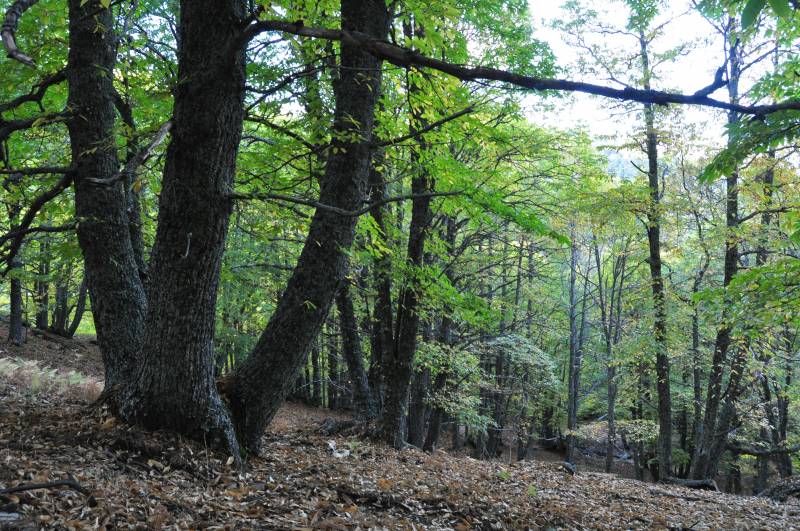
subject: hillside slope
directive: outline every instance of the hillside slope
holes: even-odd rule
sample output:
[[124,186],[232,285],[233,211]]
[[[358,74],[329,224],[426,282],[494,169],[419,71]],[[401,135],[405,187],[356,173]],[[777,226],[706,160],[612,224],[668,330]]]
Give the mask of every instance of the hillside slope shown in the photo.
[[296,405],[286,405],[265,437],[263,456],[251,459],[246,472],[239,472],[222,456],[209,453],[202,444],[183,440],[169,433],[148,433],[116,423],[104,410],[90,407],[90,395],[98,390],[96,378],[73,378],[74,385],[56,375],[42,379],[31,389],[30,364],[13,369],[7,361],[0,385],[0,488],[74,477],[88,494],[66,487],[33,490],[0,496],[0,525],[11,529],[112,527],[148,529],[177,528],[347,529],[356,528],[425,529],[514,529],[537,528],[578,529],[800,529],[800,502],[781,503],[759,498],[734,496],[644,483],[593,473],[566,474],[557,464],[528,461],[510,465],[453,457],[439,451],[431,455],[413,450],[399,452],[352,436],[327,437],[319,432],[319,423],[331,413]]

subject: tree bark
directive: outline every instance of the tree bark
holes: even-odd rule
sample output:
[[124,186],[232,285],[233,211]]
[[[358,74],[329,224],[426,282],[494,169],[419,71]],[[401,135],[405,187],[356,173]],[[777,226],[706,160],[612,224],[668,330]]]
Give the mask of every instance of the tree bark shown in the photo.
[[110,179],[119,169],[114,134],[115,113],[112,82],[115,59],[112,12],[96,0],[69,0],[69,52],[67,69],[68,107],[73,110],[74,117],[68,121],[74,171],[75,207],[78,240],[85,259],[85,271],[97,336],[104,362],[106,391],[112,391],[133,380],[139,366],[138,359],[144,333],[144,320],[147,304],[134,256],[130,238],[126,196],[123,183],[108,185],[94,183],[89,179]]
[[167,150],[159,207],[158,227],[149,265],[148,306],[141,360],[141,369],[120,405],[120,413],[127,421],[136,421],[151,429],[167,428],[223,446],[239,457],[233,427],[216,389],[214,361],[215,310],[221,263],[231,209],[230,193],[232,188],[244,114],[245,52],[240,43],[242,23],[249,17],[245,0],[183,0],[181,4],[178,47],[178,76],[181,81],[176,88],[171,141]]
[[[290,388],[305,357],[325,318],[346,271],[347,252],[354,238],[355,218],[339,215],[326,209],[318,209],[313,217],[306,242],[285,291],[252,353],[234,373],[229,395],[240,442],[250,451],[258,452],[261,435],[266,425],[271,421]],[[341,74],[334,87],[336,104],[334,117],[332,146],[320,187],[320,202],[346,210],[359,209],[364,201],[369,170],[375,105],[380,92],[381,62],[352,43],[341,42]],[[342,29],[361,32],[382,41],[388,33],[388,14],[384,0],[344,0],[341,5]]]

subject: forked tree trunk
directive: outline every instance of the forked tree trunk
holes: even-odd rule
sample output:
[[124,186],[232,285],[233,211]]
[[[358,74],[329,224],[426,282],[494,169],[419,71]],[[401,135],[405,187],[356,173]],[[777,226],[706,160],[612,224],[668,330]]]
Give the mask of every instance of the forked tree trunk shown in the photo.
[[[326,209],[318,209],[314,214],[306,241],[295,268],[271,318],[251,354],[233,374],[229,394],[233,414],[241,444],[251,451],[257,451],[264,428],[271,421],[288,392],[311,345],[326,318],[335,295],[346,272],[347,252],[353,241],[356,218],[338,214]],[[334,87],[336,104],[332,138],[332,147],[320,185],[320,202],[346,210],[360,209],[366,194],[375,106],[380,92],[381,61],[345,40],[341,45],[341,73]],[[343,0],[341,6],[342,28],[362,32],[381,41],[387,36],[389,18],[384,0]]]
[[245,52],[240,43],[242,26],[248,14],[245,0],[182,0],[180,10],[178,57],[180,83],[176,87],[171,141],[167,150],[159,207],[158,227],[149,265],[148,297],[149,301],[141,359],[141,370],[121,402],[120,412],[125,419],[138,422],[150,428],[167,428],[225,445],[238,457],[233,427],[215,385],[214,354],[215,310],[220,270],[231,209],[230,194],[233,182],[244,114],[243,105],[245,86]]
[[[416,169],[411,181],[411,191],[419,197],[413,198],[406,260],[411,272],[406,276],[398,297],[393,346],[382,354],[386,357],[383,361],[385,395],[383,413],[379,428],[382,439],[397,448],[401,448],[405,443],[407,429],[406,420],[409,386],[411,382],[414,355],[416,350],[420,318],[418,309],[421,292],[416,271],[423,264],[425,243],[431,216],[431,197],[424,195],[431,191],[432,184],[420,152],[424,152],[428,148],[422,138],[418,137],[419,148],[411,151],[412,164]],[[413,100],[420,91],[419,82],[412,78],[408,88],[411,114],[410,129],[411,134],[426,125],[421,108]],[[422,36],[421,28],[412,28],[408,24],[405,28],[406,39]],[[420,439],[425,438],[421,429],[416,432]]]

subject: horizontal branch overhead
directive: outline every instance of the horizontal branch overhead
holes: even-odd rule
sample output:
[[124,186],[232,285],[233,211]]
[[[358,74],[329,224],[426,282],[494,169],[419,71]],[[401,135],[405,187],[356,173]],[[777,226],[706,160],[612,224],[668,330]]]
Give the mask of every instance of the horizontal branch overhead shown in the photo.
[[534,91],[559,91],[585,93],[620,100],[661,105],[673,104],[698,105],[758,116],[786,110],[800,110],[800,100],[761,105],[745,105],[729,103],[711,98],[709,94],[726,83],[718,78],[709,85],[692,94],[684,94],[627,87],[622,89],[571,80],[538,78],[495,68],[455,64],[423,55],[414,50],[372,38],[365,34],[335,29],[305,27],[301,21],[291,22],[276,20],[262,20],[250,24],[243,32],[241,45],[245,44],[261,33],[269,31],[278,31],[305,37],[348,42],[379,58],[401,67],[430,68],[453,76],[464,81],[498,81]]

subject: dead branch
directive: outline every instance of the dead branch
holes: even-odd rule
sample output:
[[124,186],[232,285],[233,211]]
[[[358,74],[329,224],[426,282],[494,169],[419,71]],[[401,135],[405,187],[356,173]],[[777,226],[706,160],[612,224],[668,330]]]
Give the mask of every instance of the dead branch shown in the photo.
[[104,186],[112,185],[117,182],[125,180],[134,175],[138,168],[149,158],[152,153],[165,139],[172,126],[172,121],[167,121],[159,128],[147,146],[143,149],[137,152],[135,156],[128,161],[123,169],[111,177],[105,178],[84,178],[85,181]]
[[30,490],[47,489],[61,486],[65,486],[77,491],[87,496],[91,496],[91,492],[80,484],[72,475],[69,475],[67,479],[58,480],[49,482],[18,485],[18,486],[0,489],[0,494],[8,494]]

